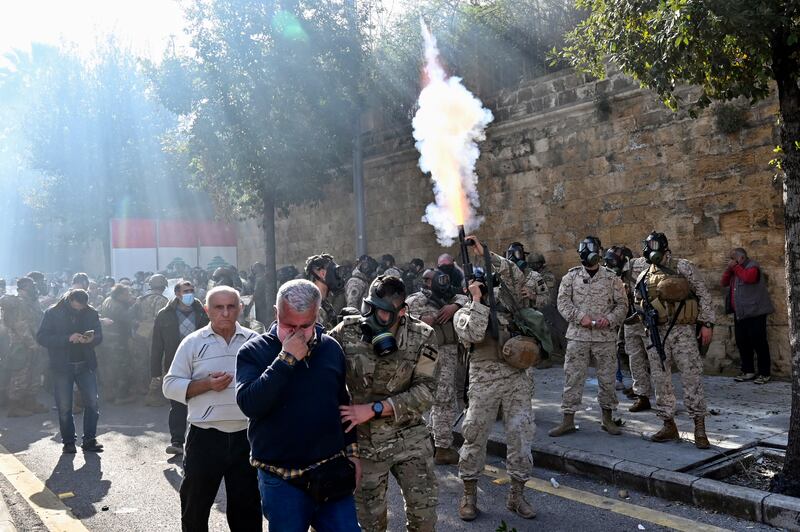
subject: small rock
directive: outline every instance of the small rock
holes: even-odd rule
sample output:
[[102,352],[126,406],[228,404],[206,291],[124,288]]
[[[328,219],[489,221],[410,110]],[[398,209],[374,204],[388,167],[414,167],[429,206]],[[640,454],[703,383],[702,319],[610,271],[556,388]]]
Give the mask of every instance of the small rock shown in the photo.
[[629,493],[627,490],[623,489],[621,490],[620,490],[618,494],[621,499],[626,499],[629,497]]

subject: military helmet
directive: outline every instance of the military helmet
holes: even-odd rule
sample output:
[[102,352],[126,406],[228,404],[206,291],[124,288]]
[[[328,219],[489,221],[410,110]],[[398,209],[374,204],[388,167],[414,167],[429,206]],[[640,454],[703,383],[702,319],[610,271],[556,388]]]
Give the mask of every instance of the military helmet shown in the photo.
[[541,349],[538,342],[533,338],[525,336],[514,336],[503,344],[502,352],[502,356],[505,362],[518,369],[527,369],[537,364],[541,359]]
[[545,257],[542,253],[533,251],[529,256],[528,261],[531,267],[538,270],[543,267],[546,263]]
[[164,275],[160,274],[154,274],[149,278],[147,282],[151,289],[156,289],[160,288],[163,289],[168,286],[168,280]]

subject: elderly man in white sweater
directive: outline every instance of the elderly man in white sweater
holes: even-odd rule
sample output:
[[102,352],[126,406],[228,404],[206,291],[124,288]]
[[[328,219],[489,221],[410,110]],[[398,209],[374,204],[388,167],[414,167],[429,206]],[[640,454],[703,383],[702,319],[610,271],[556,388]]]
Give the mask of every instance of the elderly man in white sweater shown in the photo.
[[237,405],[233,380],[238,350],[246,341],[257,336],[255,332],[238,324],[237,319],[242,307],[239,293],[233,288],[219,285],[207,293],[206,311],[210,321],[208,325],[186,336],[179,346],[173,361],[163,381],[163,393],[166,398],[188,404],[188,421],[190,425],[184,453],[184,475],[180,490],[182,527],[184,531],[207,531],[210,511],[222,479],[225,479],[227,499],[227,520],[231,531],[260,531],[262,527],[261,508],[256,469],[249,464],[250,449],[246,433],[247,419]]

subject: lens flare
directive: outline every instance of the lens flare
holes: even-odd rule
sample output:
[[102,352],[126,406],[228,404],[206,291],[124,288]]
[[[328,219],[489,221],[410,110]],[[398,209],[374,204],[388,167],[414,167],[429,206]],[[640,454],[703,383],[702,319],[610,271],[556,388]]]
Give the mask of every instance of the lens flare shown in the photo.
[[485,128],[493,119],[492,113],[463,85],[459,77],[448,77],[440,62],[436,39],[421,20],[422,32],[425,44],[425,83],[418,100],[418,109],[412,122],[415,145],[420,154],[419,167],[424,173],[430,173],[433,183],[435,202],[428,205],[422,220],[435,228],[438,242],[445,246],[450,246],[458,235],[458,225],[464,225],[471,231],[477,228],[483,220],[476,213],[479,203],[475,165],[480,153],[477,143],[485,139]]

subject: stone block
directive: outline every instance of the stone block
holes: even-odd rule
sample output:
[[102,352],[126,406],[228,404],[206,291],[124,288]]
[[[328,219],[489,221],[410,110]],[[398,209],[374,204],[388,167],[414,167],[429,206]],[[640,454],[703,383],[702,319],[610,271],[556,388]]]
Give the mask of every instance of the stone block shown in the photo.
[[614,466],[623,460],[621,458],[598,454],[593,453],[580,450],[570,450],[564,456],[564,469],[568,472],[572,473],[583,474],[609,482],[613,482]]
[[698,506],[758,522],[762,520],[762,503],[769,493],[764,491],[735,485],[710,479],[702,478],[692,484],[692,494],[694,503]]
[[650,479],[650,493],[655,496],[665,499],[678,501],[693,504],[694,500],[692,495],[691,486],[699,478],[692,475],[664,469],[659,469],[651,474]]
[[567,449],[557,444],[545,442],[543,443],[535,443],[533,447],[533,459],[535,467],[540,467],[560,471],[564,471],[564,459]]
[[774,527],[795,531],[800,531],[800,499],[778,494],[770,494],[762,501],[762,521]]
[[650,489],[650,476],[660,468],[626,460],[624,460],[614,465],[613,476],[613,481],[615,485],[643,492],[648,493]]

